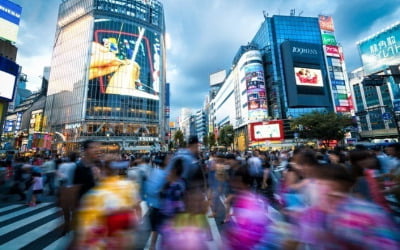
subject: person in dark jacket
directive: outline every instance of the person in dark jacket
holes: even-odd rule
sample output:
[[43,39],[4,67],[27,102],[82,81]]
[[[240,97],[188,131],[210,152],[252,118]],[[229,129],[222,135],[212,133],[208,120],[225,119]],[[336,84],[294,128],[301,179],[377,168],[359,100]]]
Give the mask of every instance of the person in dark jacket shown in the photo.
[[88,191],[95,186],[95,176],[93,172],[95,168],[99,168],[98,164],[100,155],[100,143],[90,140],[86,140],[88,141],[83,142],[83,157],[77,164],[74,175],[74,182],[73,180],[74,185],[80,185],[79,199]]

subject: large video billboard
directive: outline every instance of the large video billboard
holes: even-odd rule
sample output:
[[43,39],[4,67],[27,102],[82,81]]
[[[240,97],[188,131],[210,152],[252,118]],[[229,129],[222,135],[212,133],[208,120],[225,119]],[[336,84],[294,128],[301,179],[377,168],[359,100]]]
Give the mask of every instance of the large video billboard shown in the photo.
[[321,45],[298,42],[289,41],[282,43],[281,48],[282,53],[285,79],[286,90],[288,98],[288,103],[289,107],[326,107],[331,106],[329,95],[327,73]]
[[296,77],[296,85],[301,86],[319,87],[323,87],[323,80],[321,70],[317,69],[305,68],[294,67],[294,69]]
[[358,43],[358,45],[364,70],[367,75],[372,74],[385,69],[391,65],[395,65],[400,64],[400,23],[399,23],[369,38]]
[[0,56],[0,99],[3,99],[7,101],[12,101],[14,93],[16,81],[16,76],[18,75],[19,67],[17,64],[12,61]]
[[20,17],[22,10],[21,6],[18,5],[10,1],[6,0],[0,0],[0,38],[2,38],[8,40],[12,42],[16,42],[19,27]]
[[94,35],[94,39],[92,46],[89,76],[89,85],[97,85],[99,94],[131,96],[135,97],[155,100],[159,100],[160,87],[162,74],[161,41],[160,34],[140,26],[106,19],[95,20]]

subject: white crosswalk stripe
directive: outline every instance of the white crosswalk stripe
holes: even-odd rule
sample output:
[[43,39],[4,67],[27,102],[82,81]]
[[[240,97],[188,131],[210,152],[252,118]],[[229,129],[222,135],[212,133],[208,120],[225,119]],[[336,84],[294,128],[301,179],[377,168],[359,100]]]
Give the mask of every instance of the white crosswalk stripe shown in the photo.
[[[31,249],[60,250],[65,249],[73,237],[73,233],[69,233],[61,237],[61,232],[63,221],[63,217],[61,211],[52,203],[42,203],[35,207],[31,207],[21,204],[11,205],[0,208],[1,215],[0,218],[0,249]],[[221,237],[216,222],[214,218],[208,218],[208,222],[211,234],[211,239],[207,244],[211,250],[218,249],[221,243]],[[141,202],[142,216],[148,215],[148,208],[145,202]],[[149,246],[149,236],[145,233],[142,247],[146,249],[145,245]],[[148,221],[146,216],[145,220]]]
[[56,208],[52,208],[48,210],[46,210],[37,214],[35,214],[31,216],[10,224],[6,226],[0,228],[0,236],[5,234],[8,233],[14,229],[19,228],[27,224],[34,222],[38,220],[46,217],[59,211],[60,210]]
[[[3,214],[0,218],[0,249],[22,249],[20,248],[35,246],[31,249],[41,249],[50,243],[48,239],[43,242],[36,243],[37,240],[43,238],[52,233],[55,242],[61,233],[55,234],[53,233],[63,224],[63,218],[59,208],[55,207],[54,203],[41,203],[34,207],[30,207],[22,204],[11,205],[0,208],[0,212]],[[63,249],[61,246],[56,249]]]
[[[18,216],[31,212],[35,210],[37,210],[50,204],[48,203],[41,203],[34,207],[27,207],[21,210],[19,210],[16,212],[1,216],[0,217],[0,222],[7,221],[5,220],[11,219]],[[9,210],[5,210],[7,211],[11,210],[10,208]]]
[[53,220],[22,235],[0,246],[0,248],[9,249],[19,249],[27,245],[36,239],[40,237],[44,236],[50,232],[54,231],[56,228],[60,226],[62,222],[62,218],[58,218],[55,220]]
[[19,205],[11,205],[4,208],[2,208],[0,209],[0,213],[2,213],[16,208],[24,206],[21,204],[17,204]]

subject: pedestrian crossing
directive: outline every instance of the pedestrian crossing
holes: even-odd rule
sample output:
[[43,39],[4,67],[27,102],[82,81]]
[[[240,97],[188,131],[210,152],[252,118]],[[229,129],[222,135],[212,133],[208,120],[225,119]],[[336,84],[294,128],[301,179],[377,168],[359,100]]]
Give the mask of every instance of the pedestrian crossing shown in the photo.
[[[41,203],[34,207],[30,207],[23,204],[12,204],[0,208],[0,250],[7,249],[28,249],[61,250],[66,248],[72,239],[73,234],[71,233],[62,236],[62,232],[63,218],[61,209],[57,207],[55,203]],[[208,243],[209,249],[219,249],[221,238],[217,224],[214,218],[208,218],[208,222],[212,238]],[[142,230],[144,239],[143,246],[137,249],[148,249],[149,245],[149,241],[150,231],[148,223],[144,223]],[[148,213],[148,208],[145,202],[141,202],[142,216],[145,217]]]
[[18,204],[10,205],[0,208],[0,249],[43,249],[54,241],[61,237],[61,229],[63,221],[60,209],[56,207],[54,203],[41,203],[34,207],[32,207],[22,204]]

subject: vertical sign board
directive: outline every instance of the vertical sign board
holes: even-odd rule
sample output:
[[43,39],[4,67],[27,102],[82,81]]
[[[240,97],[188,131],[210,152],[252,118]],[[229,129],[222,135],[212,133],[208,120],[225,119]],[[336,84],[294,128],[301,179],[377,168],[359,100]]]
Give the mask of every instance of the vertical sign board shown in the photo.
[[349,89],[346,83],[347,79],[343,72],[345,71],[345,67],[342,54],[341,49],[338,45],[334,33],[334,29],[333,18],[329,16],[325,16],[319,15],[319,23],[321,31],[321,36],[323,44],[326,59],[327,59],[330,82],[331,82],[330,87],[332,95],[335,112],[340,113],[346,113],[351,112],[351,97]]

